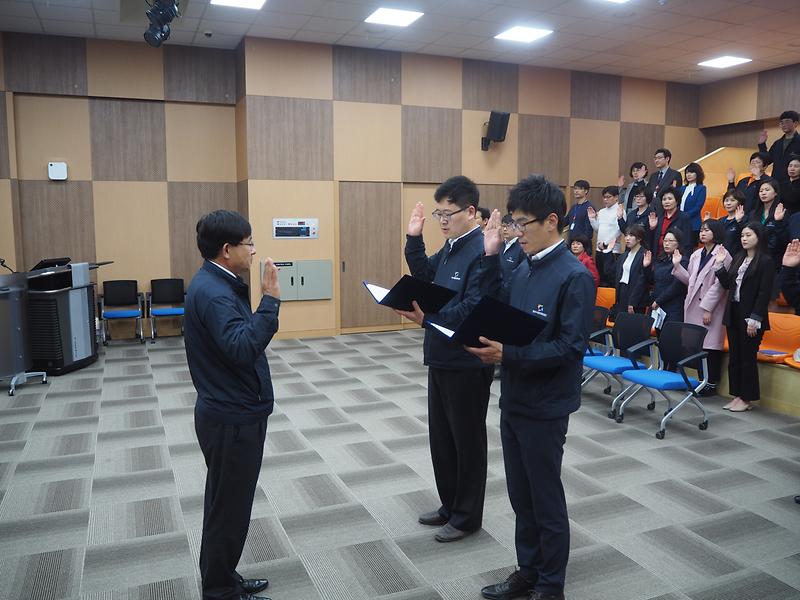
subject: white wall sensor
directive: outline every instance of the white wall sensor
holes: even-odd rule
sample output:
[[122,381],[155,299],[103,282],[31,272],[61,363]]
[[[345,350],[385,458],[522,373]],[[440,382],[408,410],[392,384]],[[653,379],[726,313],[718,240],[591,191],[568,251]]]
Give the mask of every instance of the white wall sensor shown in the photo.
[[67,171],[67,164],[64,162],[48,162],[48,176],[50,180],[59,181],[63,181],[68,179]]

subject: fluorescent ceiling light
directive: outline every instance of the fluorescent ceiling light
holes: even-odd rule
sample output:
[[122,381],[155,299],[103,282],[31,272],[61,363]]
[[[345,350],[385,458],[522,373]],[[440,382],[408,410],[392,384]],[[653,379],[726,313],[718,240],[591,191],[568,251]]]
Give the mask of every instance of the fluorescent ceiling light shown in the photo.
[[386,8],[379,8],[364,20],[366,22],[394,26],[405,27],[419,19],[424,13],[420,12]]
[[267,0],[210,0],[210,4],[216,5],[233,7],[257,10],[260,10]]
[[723,56],[721,57],[698,63],[699,66],[710,67],[722,69],[750,62],[752,61],[751,59],[731,56]]
[[554,33],[552,30],[540,29],[520,26],[516,26],[496,35],[494,39],[507,40],[528,43]]

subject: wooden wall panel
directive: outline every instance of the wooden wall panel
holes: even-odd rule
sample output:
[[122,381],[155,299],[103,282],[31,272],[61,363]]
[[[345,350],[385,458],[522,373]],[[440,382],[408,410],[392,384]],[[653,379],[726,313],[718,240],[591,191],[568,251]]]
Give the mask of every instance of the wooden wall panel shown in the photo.
[[582,72],[571,72],[571,117],[576,118],[615,121],[621,119],[621,77],[612,75]]
[[501,214],[505,214],[508,197],[508,192],[512,186],[510,185],[498,185],[478,184],[480,195],[479,205],[493,210],[495,209],[499,210]]
[[19,270],[16,257],[16,237],[14,227],[12,191],[11,190],[11,181],[8,179],[0,179],[0,257],[4,259],[9,267],[15,270]]
[[4,53],[3,42],[3,34],[4,33],[0,32],[0,90],[6,90],[5,77]]
[[129,42],[92,39],[87,39],[87,63],[88,95],[94,96],[139,99],[164,99],[164,81],[163,48],[152,48],[139,42]]
[[662,81],[657,81],[646,79],[623,77],[621,87],[621,108],[620,117],[622,121],[637,123],[647,123],[659,125],[665,125],[666,101],[666,83]]
[[203,262],[196,244],[196,223],[203,215],[218,209],[236,210],[238,206],[237,183],[213,183],[169,182],[167,190],[171,277],[184,278],[186,286]]
[[745,148],[752,148],[754,152],[757,151],[757,143],[760,132],[764,129],[764,121],[749,121],[751,122],[738,123],[703,129],[706,139],[706,151],[710,152],[722,146]]
[[39,93],[86,96],[87,91],[86,42],[83,38],[5,33],[3,39],[5,67],[6,89],[19,93]]
[[237,103],[246,96],[247,92],[246,79],[246,50],[245,46],[247,39],[253,39],[251,38],[243,38],[242,40],[235,50],[235,64],[236,68],[235,87],[235,98]]
[[8,130],[8,117],[6,109],[7,95],[5,92],[0,92],[0,179],[10,179],[10,148]]
[[483,125],[488,119],[487,112],[462,110],[462,174],[472,178],[476,183],[509,184],[516,182],[518,174],[518,145],[519,141],[518,128],[518,114],[511,114],[505,141],[501,143],[492,143],[488,151],[481,151],[481,137],[483,133]]
[[557,116],[569,117],[571,101],[571,80],[570,71],[521,65],[519,69],[519,99],[518,110],[522,114]]
[[[170,277],[170,239],[166,182],[93,182],[94,225],[97,257],[101,260],[111,260],[115,263],[98,270],[98,284],[105,280],[120,279],[134,279],[138,281],[140,291],[150,290],[150,279]],[[139,218],[124,218],[135,206]]]
[[592,185],[601,187],[615,183],[618,177],[619,161],[620,129],[620,123],[615,121],[608,121],[581,119],[572,118],[570,125],[570,137],[569,184],[578,179],[584,179],[589,181]]
[[[390,286],[400,277],[402,256],[401,185],[396,183],[341,182],[339,189],[340,215],[340,257],[345,266],[339,265],[341,280],[341,328],[387,325],[400,325],[401,319],[394,312],[378,305],[363,289],[362,279]],[[390,240],[397,240],[397,243],[386,243]]]
[[273,180],[329,180],[333,178],[333,106],[331,101],[257,96],[248,96],[246,100],[248,175],[250,179]]
[[532,173],[541,173],[559,185],[568,185],[569,178],[570,119],[565,117],[549,116],[519,115],[519,148],[518,173],[520,179]]
[[387,51],[339,46],[332,47],[333,70],[333,100],[395,104],[401,104],[401,53]]
[[43,258],[69,256],[75,262],[96,261],[94,215],[91,182],[85,181],[52,182],[46,181],[19,181],[19,187],[21,234],[23,259],[18,266],[28,269]]
[[402,60],[401,86],[402,90],[402,104],[432,107],[451,108],[462,109],[462,63],[461,59],[450,57],[403,53]]
[[698,127],[704,128],[735,123],[749,122],[756,119],[756,114],[758,91],[758,74],[752,74],[732,79],[724,80],[702,86],[700,92]]
[[248,153],[247,142],[248,138],[247,131],[247,101],[246,97],[238,100],[234,110],[235,131],[236,141],[236,179],[240,181],[248,179]]
[[246,90],[248,95],[255,95],[319,99],[328,100],[333,98],[333,63],[331,46],[291,41],[254,38],[246,38],[245,47]]
[[[630,175],[629,167],[633,162],[640,161],[648,165],[648,168],[652,168],[652,158],[656,149],[664,146],[665,132],[665,126],[660,125],[621,122],[620,126],[619,159],[618,174]],[[601,182],[603,186],[613,184],[616,178],[612,177],[614,173],[610,172],[605,180]]]
[[395,105],[346,102],[335,101],[334,106],[334,154],[333,179],[341,181],[400,181],[402,160],[401,147],[401,106]]
[[166,181],[165,105],[161,102],[90,98],[89,105],[91,128],[92,168],[94,181]]
[[783,111],[791,109],[797,110],[800,97],[800,63],[780,68],[758,73],[757,118],[775,120]]
[[249,200],[248,187],[249,189],[248,181],[245,180],[237,182],[237,211],[246,218],[249,218]]
[[16,179],[18,175],[17,146],[16,133],[16,113],[14,103],[14,93],[5,93],[5,104],[0,106],[0,111],[4,111],[7,130],[7,135],[9,170],[9,174],[12,179]]
[[165,99],[170,100],[224,104],[236,104],[236,59],[234,50],[228,50],[182,46],[170,44],[164,47],[164,67]]
[[20,203],[19,182],[16,178],[10,181],[13,226],[15,234],[14,238],[15,256],[16,264],[20,267],[16,270],[22,270],[26,267],[23,262],[24,251],[22,243],[22,212]]
[[462,132],[461,111],[456,109],[402,106],[402,180],[412,182],[430,182],[439,183],[451,176],[460,173],[461,165]]
[[237,181],[235,108],[230,106],[209,105],[180,103],[165,103],[167,168],[167,178],[171,181]]
[[519,92],[519,65],[477,60],[464,60],[462,81],[463,89],[463,107],[467,109],[488,111],[494,110],[514,113],[518,112]]
[[667,82],[666,93],[666,125],[680,126],[685,127],[698,127],[699,119],[699,109],[700,87],[696,85],[670,82]]
[[[33,180],[48,180],[47,166],[49,161],[66,161],[69,179],[87,181],[93,179],[90,133],[89,101],[85,98],[15,95],[15,118],[18,135],[17,142],[18,175],[20,179]],[[119,140],[106,140],[108,145],[119,146]]]

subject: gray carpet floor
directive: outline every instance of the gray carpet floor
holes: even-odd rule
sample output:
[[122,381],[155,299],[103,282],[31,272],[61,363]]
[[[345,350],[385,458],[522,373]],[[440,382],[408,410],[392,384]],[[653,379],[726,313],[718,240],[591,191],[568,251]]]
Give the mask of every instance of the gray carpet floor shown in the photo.
[[[461,542],[443,545],[433,541],[433,530],[416,523],[417,514],[438,507],[428,449],[426,418],[426,371],[421,362],[421,334],[411,331],[274,342],[269,351],[277,402],[268,426],[268,438],[247,542],[239,569],[245,576],[268,576],[273,600],[327,599],[460,600],[478,598],[481,586],[505,578],[515,563],[513,540],[514,518],[506,493],[498,424],[499,383],[495,383],[487,421],[490,460],[483,530]],[[198,598],[197,568],[205,467],[193,432],[193,394],[181,338],[162,338],[156,345],[112,342],[95,365],[43,385],[27,384],[14,397],[0,396],[0,599],[177,600]],[[607,418],[609,399],[594,381],[585,392],[582,409],[571,417],[563,471],[572,528],[572,546],[566,593],[569,600],[787,600],[800,598],[800,508],[791,498],[800,492],[800,420],[763,411],[733,414],[722,411],[723,398],[710,399],[711,421],[708,431],[698,431],[699,413],[689,407],[673,422],[662,442],[653,437],[662,405],[651,413],[635,402],[620,425]]]

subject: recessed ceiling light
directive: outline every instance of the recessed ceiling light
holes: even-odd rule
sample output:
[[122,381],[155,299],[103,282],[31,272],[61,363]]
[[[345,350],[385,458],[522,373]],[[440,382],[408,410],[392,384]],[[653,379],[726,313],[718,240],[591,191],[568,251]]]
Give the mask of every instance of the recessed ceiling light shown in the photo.
[[496,35],[494,39],[507,40],[528,43],[554,33],[552,30],[540,29],[520,26],[516,26]]
[[750,62],[752,61],[752,59],[732,56],[723,56],[717,58],[698,63],[698,66],[717,68],[722,69]]
[[403,27],[407,26],[419,19],[424,13],[420,12],[386,8],[379,8],[364,20],[364,22]]
[[210,0],[210,4],[224,6],[258,10],[265,4],[266,0]]

